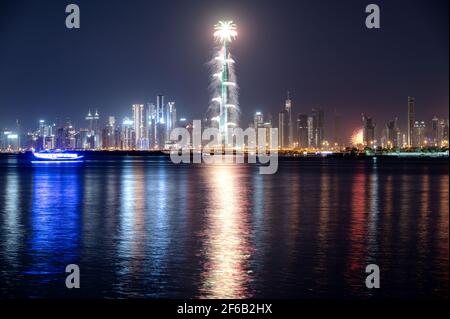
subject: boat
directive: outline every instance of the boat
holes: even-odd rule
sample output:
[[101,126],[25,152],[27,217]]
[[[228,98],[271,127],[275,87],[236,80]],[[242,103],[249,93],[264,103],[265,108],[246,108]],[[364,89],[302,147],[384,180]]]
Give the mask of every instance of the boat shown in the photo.
[[70,152],[58,150],[44,150],[46,151],[33,152],[33,158],[32,163],[77,163],[83,161],[84,156],[77,153]]

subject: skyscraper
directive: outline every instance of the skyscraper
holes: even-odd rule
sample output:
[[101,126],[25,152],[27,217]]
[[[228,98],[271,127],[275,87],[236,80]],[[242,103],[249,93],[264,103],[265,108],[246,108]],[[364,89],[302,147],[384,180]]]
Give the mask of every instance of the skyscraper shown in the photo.
[[427,142],[425,134],[426,126],[426,125],[424,121],[415,121],[414,124],[414,133],[413,131],[414,137],[414,146],[422,147],[426,146]]
[[315,109],[315,107],[312,111],[313,123],[314,129],[313,127],[314,133],[314,146],[318,148],[321,148],[324,140],[324,113],[323,109],[319,108]]
[[287,116],[287,137],[288,145],[289,147],[293,147],[294,142],[293,133],[292,112],[292,101],[290,98],[290,92],[287,92],[287,98],[285,102],[285,108]]
[[166,112],[166,133],[165,131],[166,137],[166,141],[170,141],[170,134],[172,131],[176,126],[176,111],[175,102],[172,101],[167,103]]
[[285,148],[289,147],[288,132],[288,113],[286,109],[285,109],[278,113],[278,146],[281,148]]
[[134,122],[128,118],[126,117],[125,117],[122,123],[121,132],[121,148],[124,150],[130,150],[134,148],[135,148],[135,139],[134,135],[133,126]]
[[215,26],[214,37],[219,46],[213,61],[213,79],[214,95],[212,99],[216,111],[218,106],[218,111],[213,114],[214,121],[218,121],[221,143],[226,146],[230,146],[233,142],[231,138],[231,128],[238,126],[239,114],[239,109],[236,78],[234,71],[234,61],[230,53],[230,48],[231,42],[237,37],[236,25],[231,21],[219,21]]
[[341,118],[339,114],[338,114],[335,109],[334,113],[333,126],[333,142],[335,146],[342,146],[342,142],[341,123]]
[[365,114],[362,115],[363,127],[363,142],[364,146],[369,147],[374,147],[375,145],[375,127],[376,125],[371,117],[366,116]]
[[415,114],[415,98],[413,97],[408,97],[408,113],[407,134],[407,143],[409,147],[411,147],[415,146],[414,135]]
[[259,111],[255,113],[254,118],[253,125],[254,125],[256,140],[256,144],[258,140],[258,128],[262,128],[264,123],[263,119],[263,115],[261,111],[260,113]]
[[158,123],[164,123],[164,95],[157,95],[156,111],[157,115]]
[[136,149],[141,150],[147,150],[149,147],[149,140],[148,133],[149,135],[148,124],[148,108],[143,104],[135,104],[131,107],[133,108],[134,121],[134,125]]
[[444,146],[448,146],[449,138],[449,120],[448,118],[446,119],[441,119],[439,122],[439,134],[438,132],[439,138],[439,145],[440,147]]
[[85,118],[88,122],[88,142],[86,146],[89,148],[100,148],[102,143],[100,136],[99,123],[100,116],[99,115],[98,111],[97,109],[93,115],[91,112],[91,110],[90,110]]
[[434,116],[431,123],[431,142],[433,146],[437,146],[440,144],[439,137],[439,119],[435,116]]
[[385,132],[385,137],[386,143],[385,147],[390,148],[392,148],[401,147],[400,134],[398,126],[398,119],[396,116],[393,120],[386,123]]
[[308,115],[304,114],[299,114],[298,117],[297,122],[298,142],[298,147],[301,148],[305,148],[309,147],[308,130]]

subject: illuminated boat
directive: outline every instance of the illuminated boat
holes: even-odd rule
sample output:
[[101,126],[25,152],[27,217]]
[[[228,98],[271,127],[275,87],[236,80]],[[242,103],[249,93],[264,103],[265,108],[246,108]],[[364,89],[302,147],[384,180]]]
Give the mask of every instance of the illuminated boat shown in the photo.
[[63,151],[39,151],[41,152],[37,152],[33,153],[34,159],[30,162],[35,163],[73,163],[82,162],[84,156],[76,153],[67,152]]

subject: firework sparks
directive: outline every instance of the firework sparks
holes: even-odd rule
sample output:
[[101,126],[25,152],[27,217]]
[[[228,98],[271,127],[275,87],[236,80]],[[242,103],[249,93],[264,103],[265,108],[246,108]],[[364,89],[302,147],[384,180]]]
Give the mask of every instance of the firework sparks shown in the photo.
[[356,146],[358,145],[362,145],[363,143],[363,129],[361,128],[355,129],[351,137],[351,141],[352,145]]
[[219,21],[215,26],[215,28],[214,37],[219,41],[223,43],[224,42],[230,42],[237,36],[236,25],[232,22],[234,21]]

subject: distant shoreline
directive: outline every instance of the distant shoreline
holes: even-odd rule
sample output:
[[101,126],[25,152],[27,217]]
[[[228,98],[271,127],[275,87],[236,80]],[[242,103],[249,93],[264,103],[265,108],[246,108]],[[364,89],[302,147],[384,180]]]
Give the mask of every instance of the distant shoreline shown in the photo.
[[[353,153],[349,152],[345,153],[308,153],[308,154],[288,152],[279,152],[278,155],[279,159],[293,160],[324,159],[391,159],[395,160],[410,159],[443,159],[448,160],[449,156],[443,152],[438,153],[434,152],[409,153],[405,152],[398,153],[380,154]],[[161,156],[168,157],[169,153],[164,151],[156,150],[145,150],[147,151],[135,150],[76,150],[75,152],[84,155],[85,159],[95,159],[109,157],[109,158],[120,157],[150,157]],[[0,158],[14,157],[26,160],[33,157],[32,152],[28,151],[27,152],[13,153],[0,152]],[[247,152],[244,156],[248,156]]]

